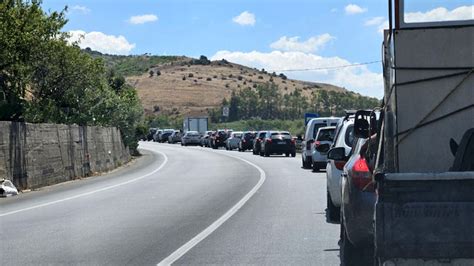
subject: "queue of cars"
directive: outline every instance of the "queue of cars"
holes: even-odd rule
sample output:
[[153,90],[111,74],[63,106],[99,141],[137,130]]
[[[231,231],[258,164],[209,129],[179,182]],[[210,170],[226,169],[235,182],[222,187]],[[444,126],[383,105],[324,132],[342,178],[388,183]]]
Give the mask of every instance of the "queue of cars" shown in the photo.
[[[377,136],[372,131],[367,134],[368,138],[356,137],[354,128],[375,128],[380,127],[379,116],[376,112],[360,110],[362,111],[346,111],[346,115],[341,118],[328,117],[324,118],[316,118],[309,121],[306,127],[305,136],[302,143],[302,162],[303,168],[313,169],[315,172],[326,168],[327,190],[327,198],[326,219],[328,223],[340,224],[340,251],[341,265],[370,265],[374,252],[373,238],[374,232],[372,223],[376,196],[372,175],[375,163],[376,151],[369,148],[371,143],[377,142]],[[364,116],[370,125],[355,125],[356,116]]]
[[230,129],[220,129],[213,131],[207,131],[203,134],[196,131],[188,131],[183,134],[180,130],[168,129],[161,129],[151,128],[146,139],[158,142],[167,142],[171,144],[180,142],[182,146],[195,145],[217,149],[223,146],[227,150],[237,150],[240,152],[244,152],[248,150],[252,150],[253,154],[267,157],[275,154],[295,157],[296,155],[296,139],[292,137],[288,131],[269,130],[259,131],[234,131]]

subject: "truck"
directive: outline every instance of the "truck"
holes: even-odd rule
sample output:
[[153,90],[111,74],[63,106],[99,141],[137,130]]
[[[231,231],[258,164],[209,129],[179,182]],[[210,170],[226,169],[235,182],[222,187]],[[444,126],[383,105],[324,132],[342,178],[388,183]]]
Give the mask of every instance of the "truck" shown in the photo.
[[202,134],[203,136],[208,129],[208,124],[209,118],[206,116],[194,116],[192,117],[185,117],[183,123],[183,130],[185,134],[188,131],[196,131]]
[[389,29],[384,31],[383,54],[384,97],[382,107],[377,109],[381,115],[379,123],[370,123],[362,117],[355,120],[354,136],[374,139],[368,149],[376,150],[372,176],[377,196],[374,211],[374,265],[474,265],[474,64],[474,20],[425,22],[406,22],[404,0],[389,1]]

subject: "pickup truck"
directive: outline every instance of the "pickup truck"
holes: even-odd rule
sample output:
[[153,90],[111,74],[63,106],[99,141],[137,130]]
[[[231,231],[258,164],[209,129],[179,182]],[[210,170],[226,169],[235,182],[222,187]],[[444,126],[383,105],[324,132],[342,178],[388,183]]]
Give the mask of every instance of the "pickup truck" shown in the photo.
[[393,15],[395,25],[384,32],[383,57],[385,91],[383,105],[381,109],[381,122],[377,128],[373,128],[362,118],[355,120],[354,133],[356,137],[371,137],[376,140],[369,149],[375,149],[373,179],[377,194],[374,217],[375,265],[474,265],[474,65],[473,39],[474,33],[474,20],[407,23],[404,19],[404,1],[395,1]]

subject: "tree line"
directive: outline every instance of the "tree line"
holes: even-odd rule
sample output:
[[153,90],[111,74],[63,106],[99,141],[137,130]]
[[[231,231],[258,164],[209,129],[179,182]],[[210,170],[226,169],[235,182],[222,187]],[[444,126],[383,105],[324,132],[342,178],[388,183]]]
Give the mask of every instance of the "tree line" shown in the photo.
[[[281,94],[279,88],[275,83],[270,82],[268,83],[260,84],[255,88],[248,87],[238,91],[232,91],[231,95],[229,99],[223,99],[221,106],[208,111],[212,121],[232,121],[252,119],[257,118],[266,120],[277,119],[288,120],[301,119],[308,112],[318,113],[322,116],[342,116],[349,109],[361,109],[377,107],[380,103],[378,99],[359,95],[355,93],[347,91],[340,92],[329,90],[314,90],[310,97],[305,96],[300,88],[286,94]],[[229,108],[229,115],[226,120],[222,115],[222,110],[225,106]]]
[[101,59],[94,58],[81,50],[77,43],[68,43],[69,34],[61,31],[67,22],[65,15],[68,7],[59,12],[46,12],[41,9],[41,0],[5,0],[0,3],[0,120],[29,122],[36,123],[57,123],[104,126],[115,126],[119,128],[125,143],[133,152],[137,148],[136,132],[143,120],[143,110],[136,91],[130,86],[125,83],[124,77],[108,70]]

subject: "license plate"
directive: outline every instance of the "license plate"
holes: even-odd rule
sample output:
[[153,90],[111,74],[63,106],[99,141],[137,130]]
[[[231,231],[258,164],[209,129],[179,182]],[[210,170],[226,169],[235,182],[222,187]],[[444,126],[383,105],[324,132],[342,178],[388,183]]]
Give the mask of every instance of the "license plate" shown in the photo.
[[286,144],[286,142],[284,141],[279,141],[278,144]]

